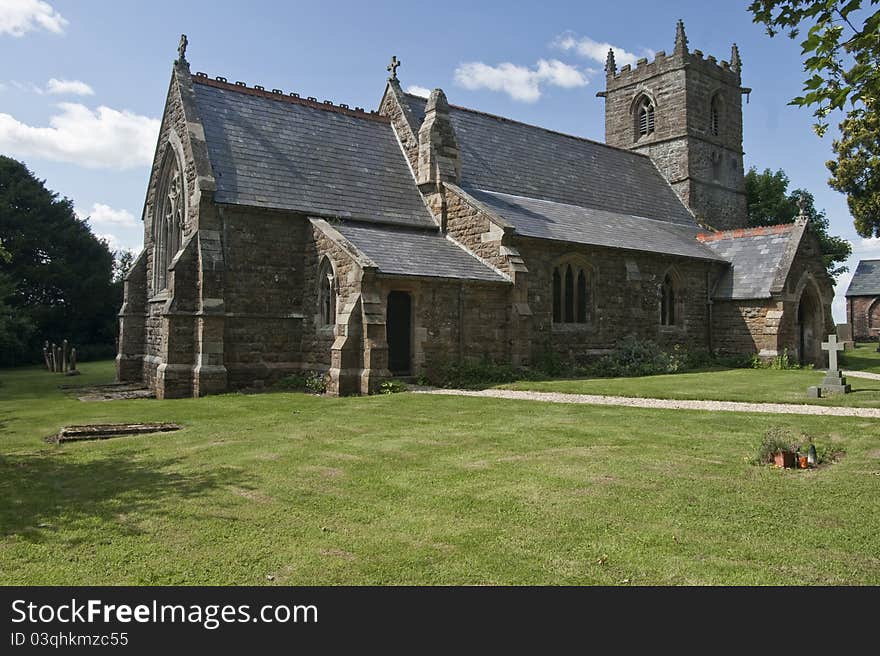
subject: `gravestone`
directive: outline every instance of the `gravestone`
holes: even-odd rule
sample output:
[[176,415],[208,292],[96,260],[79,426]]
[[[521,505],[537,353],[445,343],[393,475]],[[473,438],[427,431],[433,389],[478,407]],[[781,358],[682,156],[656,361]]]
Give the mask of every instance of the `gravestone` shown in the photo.
[[851,324],[847,323],[837,324],[836,327],[837,336],[840,342],[844,344],[845,350],[850,350],[854,348],[853,330]]
[[821,384],[822,392],[826,391],[832,393],[847,393],[851,392],[851,388],[842,374],[838,366],[838,352],[843,351],[844,345],[839,342],[836,335],[832,334],[828,336],[828,341],[822,343],[821,348],[828,352],[829,366],[826,375]]

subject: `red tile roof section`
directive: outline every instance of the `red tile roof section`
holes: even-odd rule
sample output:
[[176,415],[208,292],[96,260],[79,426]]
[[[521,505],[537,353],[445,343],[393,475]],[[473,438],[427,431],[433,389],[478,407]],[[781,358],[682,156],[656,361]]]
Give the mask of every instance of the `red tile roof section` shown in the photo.
[[698,233],[696,237],[700,242],[709,242],[718,241],[724,239],[732,239],[752,237],[766,235],[774,235],[783,234],[792,230],[796,224],[782,224],[750,228],[745,228],[713,232],[706,232]]

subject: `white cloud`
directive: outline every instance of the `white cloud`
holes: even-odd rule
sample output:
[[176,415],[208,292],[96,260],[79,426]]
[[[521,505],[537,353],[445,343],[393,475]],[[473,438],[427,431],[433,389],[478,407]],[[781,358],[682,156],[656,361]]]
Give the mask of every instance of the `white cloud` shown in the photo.
[[42,29],[58,34],[62,33],[69,22],[48,3],[42,0],[1,0],[0,5],[0,34],[9,34],[14,37],[20,37],[31,31]]
[[462,64],[455,70],[455,81],[465,88],[474,90],[483,88],[507,93],[512,99],[527,102],[536,102],[540,97],[543,83],[564,88],[582,87],[588,83],[584,73],[575,67],[556,60],[542,60],[532,69],[506,62],[495,66],[490,66],[481,62],[470,62]]
[[52,160],[77,164],[90,168],[111,168],[126,169],[151,164],[158,134],[160,121],[124,110],[120,111],[102,105],[93,111],[81,104],[61,103],[59,107],[61,112],[49,118],[50,127],[37,127],[24,124],[8,114],[0,113],[0,151],[21,157],[40,157]]
[[76,214],[82,219],[89,219],[91,225],[104,226],[138,227],[138,222],[132,213],[124,209],[115,209],[103,203],[94,203],[90,211],[86,212],[77,209]]
[[78,80],[61,80],[53,78],[48,81],[46,91],[51,94],[57,94],[78,95],[85,96],[94,95],[94,91],[90,85]]
[[640,57],[653,57],[656,53],[649,49],[643,49],[640,56],[606,42],[598,42],[588,37],[577,37],[571,33],[566,33],[557,37],[551,45],[565,51],[573,51],[582,56],[604,65],[606,60],[609,49],[613,50],[617,66],[629,65],[634,66]]
[[406,92],[410,94],[426,98],[430,96],[431,90],[425,87],[417,85],[411,85],[407,87]]

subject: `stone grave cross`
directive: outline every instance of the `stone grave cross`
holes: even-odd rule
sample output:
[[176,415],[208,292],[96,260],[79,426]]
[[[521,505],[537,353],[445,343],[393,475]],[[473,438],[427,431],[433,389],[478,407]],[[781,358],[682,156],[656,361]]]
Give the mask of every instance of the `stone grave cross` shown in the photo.
[[829,373],[838,371],[838,362],[837,353],[844,350],[844,344],[837,341],[837,336],[833,334],[828,336],[828,341],[821,344],[822,350],[828,351],[829,366],[828,369]]
[[827,341],[821,344],[822,350],[827,351],[829,360],[829,366],[821,385],[808,388],[808,396],[815,398],[819,398],[826,393],[841,393],[845,394],[851,392],[851,386],[848,384],[838,368],[838,352],[844,350],[844,344],[839,342],[836,334],[830,334]]

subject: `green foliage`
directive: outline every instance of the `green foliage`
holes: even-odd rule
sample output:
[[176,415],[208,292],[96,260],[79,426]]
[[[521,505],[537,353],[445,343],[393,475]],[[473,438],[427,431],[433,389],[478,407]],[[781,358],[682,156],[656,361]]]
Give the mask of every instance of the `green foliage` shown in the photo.
[[642,340],[630,334],[620,341],[613,352],[600,358],[585,369],[589,374],[602,377],[626,377],[676,373],[713,364],[712,355],[704,351],[689,351],[680,345],[675,345],[671,351],[665,351],[657,344],[650,340]]
[[803,203],[803,211],[808,220],[809,227],[819,242],[827,272],[833,278],[849,270],[843,264],[852,253],[852,246],[847,240],[829,234],[829,221],[824,210],[819,210],[815,207],[814,196],[808,191],[800,188],[788,194],[789,179],[785,172],[780,169],[774,173],[769,168],[759,173],[756,167],[751,167],[745,177],[749,226],[753,227],[789,223],[793,222],[800,213],[799,203]]
[[757,369],[786,370],[811,369],[813,365],[803,365],[790,357],[787,347],[783,352],[771,359],[767,360],[761,358],[756,354],[751,355],[751,367]]
[[754,22],[765,25],[769,37],[785,30],[789,38],[796,39],[806,29],[806,37],[801,43],[805,71],[809,76],[804,83],[804,95],[792,99],[791,104],[801,106],[815,106],[816,132],[821,136],[828,127],[826,119],[831,111],[843,109],[848,101],[852,106],[880,98],[880,10],[870,14],[867,5],[877,5],[876,0],[825,0],[818,2],[811,0],[754,0],[749,6]]
[[112,282],[113,256],[106,244],[92,233],[86,220],[80,220],[74,212],[72,202],[50,191],[21,162],[0,155],[0,232],[8,257],[0,258],[0,273],[3,277],[0,317],[0,333],[15,336],[12,340],[7,337],[0,352],[0,365],[39,360],[42,342],[46,340],[58,342],[67,339],[78,348],[99,344],[112,345],[116,336],[117,314],[121,301],[121,289]]
[[880,86],[880,11],[870,12],[878,0],[754,0],[749,7],[755,22],[763,24],[771,37],[784,30],[794,40],[806,29],[806,37],[801,43],[805,71],[809,77],[804,83],[804,94],[793,99],[790,104],[814,107],[814,131],[822,137],[828,128],[827,116],[834,110],[847,111],[846,117],[840,125],[841,137],[833,147],[838,160],[826,163],[832,174],[829,183],[831,187],[846,194],[857,232],[864,237],[880,236]]
[[797,440],[793,432],[790,428],[779,426],[773,426],[766,431],[757,449],[753,464],[769,464],[773,462],[775,454],[785,451],[795,452],[798,448]]
[[525,370],[506,364],[500,364],[484,360],[479,362],[450,363],[441,367],[429,377],[432,384],[442,388],[473,389],[480,389],[497,384],[512,382],[533,376],[534,374]]
[[395,380],[388,380],[381,383],[379,390],[379,394],[394,394],[408,391],[407,390],[407,386],[402,382]]
[[854,219],[855,228],[859,235],[870,238],[880,236],[880,101],[869,103],[867,109],[854,109],[840,125],[840,138],[833,141],[833,149],[838,158],[825,163],[831,173],[828,185],[847,196],[848,207]]
[[294,391],[299,391],[314,394],[322,394],[326,392],[327,386],[326,374],[317,371],[310,370],[296,372],[281,379],[274,385],[275,389]]

